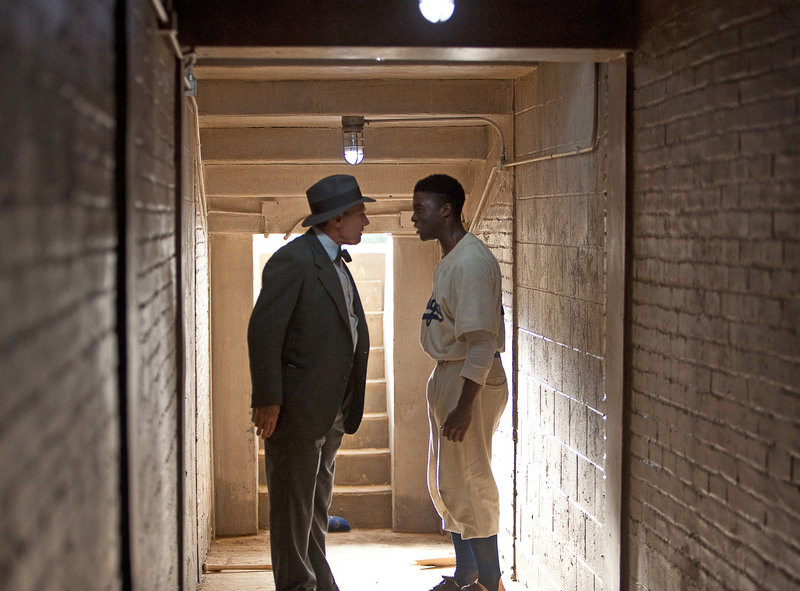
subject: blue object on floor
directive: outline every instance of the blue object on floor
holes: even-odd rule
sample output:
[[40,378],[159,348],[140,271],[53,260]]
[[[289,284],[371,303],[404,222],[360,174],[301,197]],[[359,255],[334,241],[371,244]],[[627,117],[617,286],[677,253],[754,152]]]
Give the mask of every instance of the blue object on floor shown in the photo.
[[328,532],[345,532],[350,531],[351,527],[348,521],[342,517],[336,516],[329,516],[328,527]]

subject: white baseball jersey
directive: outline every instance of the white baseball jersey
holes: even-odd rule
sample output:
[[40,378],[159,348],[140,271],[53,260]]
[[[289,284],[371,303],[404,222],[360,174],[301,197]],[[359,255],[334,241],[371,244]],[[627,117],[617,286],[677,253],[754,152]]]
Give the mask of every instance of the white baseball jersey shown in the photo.
[[466,358],[467,348],[464,334],[474,331],[488,331],[496,336],[496,351],[503,351],[505,339],[501,296],[502,288],[502,277],[497,260],[485,244],[471,233],[467,233],[446,256],[441,259],[435,268],[433,292],[422,317],[421,330],[421,344],[426,353],[436,360],[457,360]]

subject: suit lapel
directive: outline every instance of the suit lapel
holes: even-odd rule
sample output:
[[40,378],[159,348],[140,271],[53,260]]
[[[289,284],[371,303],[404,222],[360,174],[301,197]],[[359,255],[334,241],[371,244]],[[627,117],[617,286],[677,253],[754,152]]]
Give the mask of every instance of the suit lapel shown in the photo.
[[321,243],[312,230],[309,230],[305,235],[314,255],[315,263],[319,269],[318,274],[319,279],[325,289],[334,301],[338,311],[342,319],[348,327],[349,333],[349,315],[346,307],[346,303],[339,276],[333,265],[333,263]]

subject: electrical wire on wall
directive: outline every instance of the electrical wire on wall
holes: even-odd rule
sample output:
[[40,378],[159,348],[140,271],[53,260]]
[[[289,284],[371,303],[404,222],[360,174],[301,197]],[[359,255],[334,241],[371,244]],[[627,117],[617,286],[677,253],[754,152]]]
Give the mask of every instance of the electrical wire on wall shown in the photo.
[[205,190],[202,154],[200,139],[199,109],[196,99],[197,83],[193,73],[196,62],[196,55],[192,53],[185,54],[182,50],[178,41],[177,30],[174,20],[175,13],[168,13],[161,0],[151,0],[159,22],[159,33],[169,38],[176,57],[182,65],[185,72],[182,76],[182,81],[184,89],[184,95],[189,98],[192,108],[195,136],[195,156],[197,164],[197,173],[199,188],[201,209],[203,220],[207,219],[207,203]]

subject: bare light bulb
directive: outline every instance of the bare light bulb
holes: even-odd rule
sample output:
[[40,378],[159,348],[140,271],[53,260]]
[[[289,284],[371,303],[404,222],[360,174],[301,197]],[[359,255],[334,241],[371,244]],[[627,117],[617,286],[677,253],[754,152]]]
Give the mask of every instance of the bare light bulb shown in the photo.
[[435,23],[447,21],[453,14],[455,6],[455,0],[419,0],[419,9],[423,16],[430,22]]
[[356,165],[362,162],[364,156],[363,151],[363,146],[348,146],[344,148],[344,158],[348,164],[352,165]]

